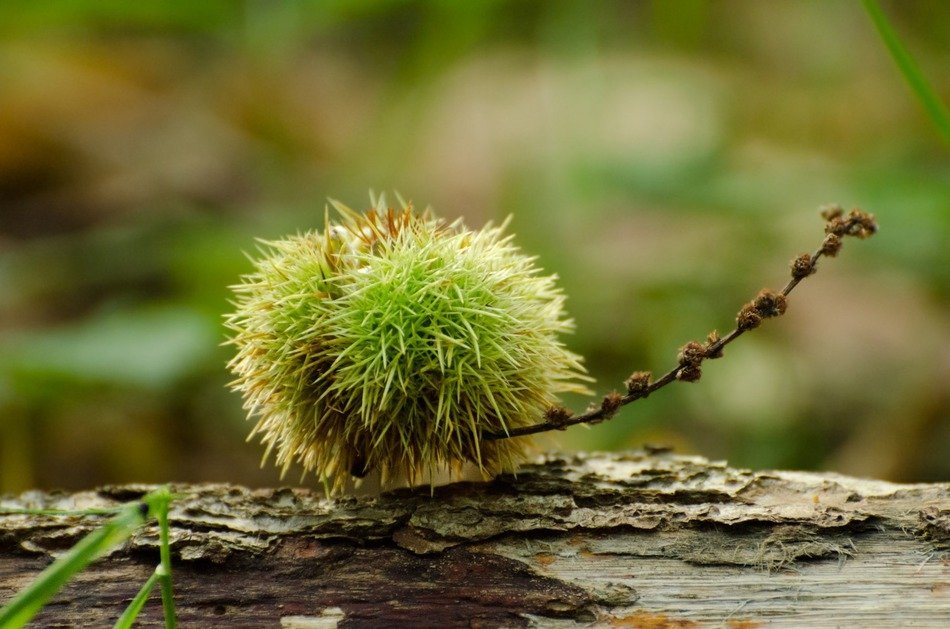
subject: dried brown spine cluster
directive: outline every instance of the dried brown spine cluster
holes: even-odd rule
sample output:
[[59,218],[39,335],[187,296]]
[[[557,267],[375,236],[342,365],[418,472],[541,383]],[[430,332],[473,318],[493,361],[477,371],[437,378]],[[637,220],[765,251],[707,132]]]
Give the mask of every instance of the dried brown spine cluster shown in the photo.
[[483,440],[497,440],[562,429],[582,423],[595,424],[611,418],[624,406],[670,384],[676,380],[695,382],[701,378],[703,360],[723,357],[723,348],[744,333],[757,327],[766,319],[781,316],[787,310],[787,297],[802,280],[816,272],[818,260],[822,257],[835,257],[842,247],[844,237],[849,236],[865,239],[876,233],[878,228],[873,216],[855,208],[846,214],[839,205],[824,207],[820,213],[826,221],[825,229],[826,235],[819,248],[814,253],[804,253],[791,261],[791,279],[780,292],[762,289],[753,300],[744,305],[737,314],[735,329],[721,337],[715,329],[708,335],[705,343],[691,341],[679,349],[677,365],[654,381],[650,372],[640,371],[633,373],[625,382],[627,394],[613,392],[605,396],[600,404],[593,404],[583,413],[575,415],[572,411],[560,406],[551,407],[539,423],[512,429],[507,432],[482,432]]

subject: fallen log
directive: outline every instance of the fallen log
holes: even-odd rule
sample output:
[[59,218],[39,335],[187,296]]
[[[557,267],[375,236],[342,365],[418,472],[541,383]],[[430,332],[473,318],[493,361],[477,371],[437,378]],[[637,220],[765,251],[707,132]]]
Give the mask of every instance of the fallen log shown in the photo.
[[[739,470],[701,458],[652,451],[617,454],[555,455],[492,481],[388,492],[379,497],[326,500],[321,492],[302,489],[252,489],[222,484],[174,485],[171,521],[175,598],[182,626],[383,627],[610,626],[653,627],[950,626],[950,483],[905,485],[820,473]],[[125,544],[81,573],[36,618],[36,626],[107,626],[113,623],[158,563],[157,527],[147,525]],[[25,585],[54,558],[103,521],[101,516],[0,514],[0,605]],[[125,485],[72,494],[31,492],[0,500],[0,508],[86,509],[110,507],[145,495],[153,486]],[[163,612],[157,591],[140,617],[139,626],[161,626]]]

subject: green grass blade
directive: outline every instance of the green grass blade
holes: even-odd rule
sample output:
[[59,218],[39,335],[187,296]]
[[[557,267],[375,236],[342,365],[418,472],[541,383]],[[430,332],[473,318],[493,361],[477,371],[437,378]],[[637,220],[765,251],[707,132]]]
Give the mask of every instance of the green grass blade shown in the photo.
[[901,72],[941,133],[946,141],[950,143],[950,116],[942,103],[927,81],[920,69],[902,43],[876,0],[862,0],[864,7]]
[[28,587],[21,591],[0,610],[0,628],[12,629],[24,626],[71,577],[117,544],[127,539],[132,532],[145,521],[146,511],[141,503],[130,503],[122,508],[118,515],[82,539],[67,552],[44,570],[40,574]]
[[166,629],[176,629],[176,622],[173,592],[172,572],[169,537],[169,525],[168,512],[171,495],[167,487],[150,495],[152,502],[150,506],[158,519],[160,543],[160,558],[161,562],[156,572],[160,578],[164,617]]
[[160,576],[160,570],[157,568],[149,578],[114,625],[114,629],[130,629],[138,616],[147,600]]

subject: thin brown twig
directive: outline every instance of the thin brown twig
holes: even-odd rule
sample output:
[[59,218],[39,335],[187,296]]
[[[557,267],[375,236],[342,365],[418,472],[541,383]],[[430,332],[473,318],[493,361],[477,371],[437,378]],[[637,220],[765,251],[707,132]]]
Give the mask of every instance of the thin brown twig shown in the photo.
[[577,415],[562,406],[551,407],[545,415],[544,420],[532,425],[515,428],[505,431],[482,433],[482,440],[496,440],[524,436],[554,430],[562,430],[582,423],[595,424],[611,419],[623,406],[645,397],[677,380],[692,382],[700,378],[702,360],[720,358],[725,347],[747,331],[759,326],[763,320],[785,314],[786,298],[803,279],[816,272],[818,259],[836,256],[842,245],[842,237],[853,236],[864,239],[873,235],[878,229],[873,216],[856,209],[845,215],[840,206],[829,206],[821,212],[826,221],[825,229],[826,235],[820,247],[810,254],[802,254],[793,260],[791,266],[792,277],[779,294],[765,288],[738,312],[736,328],[721,338],[716,331],[710,333],[705,344],[690,341],[680,349],[677,366],[653,381],[650,372],[634,372],[626,382],[627,393],[623,395],[615,392],[605,396],[599,405],[592,404],[585,412]]

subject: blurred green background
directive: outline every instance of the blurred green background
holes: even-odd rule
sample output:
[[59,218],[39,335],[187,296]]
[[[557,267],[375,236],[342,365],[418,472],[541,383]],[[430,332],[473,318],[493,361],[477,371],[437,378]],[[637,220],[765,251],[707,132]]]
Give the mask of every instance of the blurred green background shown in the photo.
[[[744,466],[819,469],[898,480],[947,480],[950,475],[950,246],[950,162],[947,147],[906,85],[858,1],[584,1],[449,2],[387,1],[137,3],[61,1],[0,3],[0,491],[138,481],[228,481],[268,486],[280,482],[274,468],[259,469],[260,445],[244,442],[248,430],[239,396],[228,391],[222,314],[229,309],[227,287],[249,270],[254,241],[321,226],[325,196],[363,208],[370,190],[392,190],[475,227],[511,214],[519,244],[562,280],[578,330],[568,344],[585,357],[602,395],[636,369],[667,370],[682,343],[731,328],[737,308],[763,286],[782,287],[790,259],[821,241],[817,206],[833,201],[875,212],[883,229],[871,242],[852,242],[792,296],[789,314],[737,342],[695,385],[674,385],[626,409],[613,422],[544,437],[543,449],[619,449],[659,443]],[[884,3],[887,14],[944,101],[950,100],[950,3],[920,0]]]

